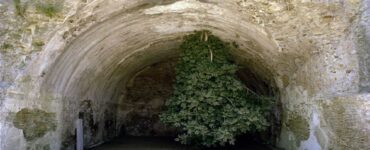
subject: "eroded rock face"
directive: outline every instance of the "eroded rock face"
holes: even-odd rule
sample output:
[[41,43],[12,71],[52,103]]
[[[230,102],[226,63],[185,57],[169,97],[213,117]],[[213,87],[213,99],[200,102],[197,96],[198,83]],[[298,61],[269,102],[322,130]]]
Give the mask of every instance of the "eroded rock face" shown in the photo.
[[[2,0],[0,4],[0,104],[1,111],[0,122],[0,149],[17,149],[47,147],[51,149],[59,149],[66,145],[73,148],[74,124],[85,100],[90,100],[89,116],[85,119],[92,123],[87,127],[92,132],[87,138],[90,146],[109,139],[112,135],[117,134],[123,121],[119,114],[119,106],[125,103],[126,98],[121,94],[135,74],[143,68],[175,56],[182,36],[196,30],[208,29],[222,39],[239,46],[232,51],[237,62],[245,66],[268,84],[277,85],[282,107],[282,131],[278,140],[278,146],[288,149],[331,149],[360,148],[368,147],[369,134],[342,134],[346,133],[369,133],[369,56],[369,0],[343,0],[339,1],[303,0],[280,1],[262,0],[162,0],[158,1],[146,0],[124,0],[116,1],[110,0],[78,1],[74,0],[50,1],[22,0],[16,5],[13,0]],[[23,108],[38,109],[42,111],[55,113],[57,128],[28,143],[21,130],[14,126],[13,121],[8,119],[10,112],[18,112]],[[351,122],[356,122],[356,128],[341,128],[341,124],[349,124],[345,118],[351,118]],[[355,113],[351,110],[356,110],[363,113]],[[351,99],[348,103],[345,99]]]
[[122,103],[119,107],[119,116],[120,120],[123,120],[121,127],[121,133],[125,135],[136,136],[176,136],[177,134],[176,130],[160,122],[159,116],[161,112],[165,109],[165,104],[167,99],[171,96],[173,89],[173,85],[175,78],[175,69],[176,59],[170,59],[170,60],[158,63],[147,67],[138,73],[130,82],[127,86],[127,90],[122,92],[125,96]]

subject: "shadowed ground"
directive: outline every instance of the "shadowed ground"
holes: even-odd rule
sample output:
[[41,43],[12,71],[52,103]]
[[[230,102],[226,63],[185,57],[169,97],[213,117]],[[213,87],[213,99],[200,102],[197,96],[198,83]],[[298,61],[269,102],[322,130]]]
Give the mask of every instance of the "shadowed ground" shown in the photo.
[[[163,137],[122,137],[124,138],[119,138],[112,141],[91,149],[92,150],[198,150],[198,149],[185,146],[178,143],[173,140],[173,138]],[[246,142],[244,143],[237,143],[237,146],[233,147],[223,148],[218,148],[216,149],[222,150],[226,150],[224,149],[231,150],[273,150],[273,148],[266,147],[266,146],[254,143],[250,143]],[[216,148],[209,148],[213,150]]]

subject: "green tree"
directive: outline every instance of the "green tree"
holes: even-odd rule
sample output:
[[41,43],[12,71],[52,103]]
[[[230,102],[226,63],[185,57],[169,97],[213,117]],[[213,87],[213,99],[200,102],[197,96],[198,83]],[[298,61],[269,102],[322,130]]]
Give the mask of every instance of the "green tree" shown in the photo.
[[271,105],[266,98],[256,95],[245,87],[235,74],[239,67],[233,63],[229,53],[230,47],[208,31],[198,31],[193,34],[186,36],[180,47],[181,51],[180,57],[176,69],[176,78],[173,95],[166,103],[166,111],[161,114],[161,121],[176,127],[182,131],[176,140],[184,144],[193,144],[207,146],[216,146],[228,144],[234,144],[235,137],[244,133],[265,130],[269,124],[266,115]]

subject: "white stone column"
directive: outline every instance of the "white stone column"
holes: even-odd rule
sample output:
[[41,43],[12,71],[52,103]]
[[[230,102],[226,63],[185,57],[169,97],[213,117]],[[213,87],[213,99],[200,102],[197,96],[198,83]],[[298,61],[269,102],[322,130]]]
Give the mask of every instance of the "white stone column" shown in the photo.
[[77,119],[75,123],[76,127],[76,150],[83,150],[83,120],[79,118],[80,119]]

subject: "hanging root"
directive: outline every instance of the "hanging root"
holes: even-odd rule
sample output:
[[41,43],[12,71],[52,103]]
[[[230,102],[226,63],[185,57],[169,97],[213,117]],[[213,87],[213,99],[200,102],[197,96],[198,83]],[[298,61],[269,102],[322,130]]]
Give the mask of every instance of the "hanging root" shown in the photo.
[[204,37],[205,35],[204,39],[205,37],[204,41],[208,41],[208,33],[206,32],[204,32]]
[[211,49],[209,49],[210,53],[211,62],[213,62],[213,53]]
[[201,35],[201,40],[207,42],[208,40],[208,35],[207,31],[203,31]]

